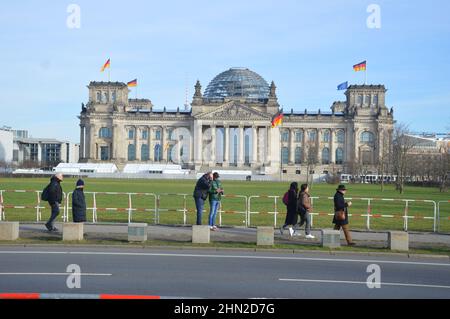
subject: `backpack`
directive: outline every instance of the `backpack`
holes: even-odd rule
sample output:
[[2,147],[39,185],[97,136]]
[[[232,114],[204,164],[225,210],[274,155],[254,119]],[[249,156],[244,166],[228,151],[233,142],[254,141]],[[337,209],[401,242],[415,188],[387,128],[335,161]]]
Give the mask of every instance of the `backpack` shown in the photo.
[[41,194],[41,200],[44,201],[48,201],[49,199],[49,192],[50,184],[48,184],[43,190]]
[[287,191],[284,195],[282,200],[285,205],[288,206],[289,200],[289,191]]

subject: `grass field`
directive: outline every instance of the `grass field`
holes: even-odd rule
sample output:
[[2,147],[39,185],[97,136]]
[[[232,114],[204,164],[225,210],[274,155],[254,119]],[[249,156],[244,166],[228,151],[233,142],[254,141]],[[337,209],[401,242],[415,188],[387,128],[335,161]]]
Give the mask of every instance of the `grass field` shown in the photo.
[[[396,218],[371,218],[370,227],[375,230],[402,230],[404,225],[405,203],[400,199],[420,200],[447,201],[441,205],[440,232],[450,232],[450,193],[441,193],[435,188],[408,187],[402,196],[389,185],[382,194],[379,185],[357,185],[347,185],[349,189],[346,196],[355,198],[350,213],[356,215],[351,217],[351,227],[355,229],[366,229],[366,217],[358,215],[367,214],[368,202],[358,198],[388,198],[397,200],[392,202],[375,199],[371,202],[371,213],[375,215],[392,215]],[[142,180],[85,179],[87,192],[151,193],[160,194],[169,193],[186,194],[186,196],[160,195],[160,224],[183,224],[183,213],[175,210],[181,210],[186,204],[187,212],[187,224],[193,224],[196,218],[195,207],[192,197],[195,181]],[[226,194],[250,196],[257,195],[272,195],[279,196],[277,210],[277,225],[283,224],[285,216],[285,208],[281,201],[282,196],[287,190],[290,183],[260,182],[239,182],[223,181]],[[41,190],[48,184],[48,179],[28,178],[0,178],[0,190],[6,190],[3,194],[4,206],[36,206],[37,195],[33,193],[14,193],[7,190]],[[270,213],[275,211],[274,200],[270,198],[251,198],[251,212],[260,212],[251,214],[250,226],[274,225],[274,215]],[[335,194],[336,185],[316,184],[312,188],[312,196],[321,198],[314,201],[314,213],[333,213],[333,202],[327,198]],[[96,208],[128,208],[129,195],[96,194]],[[5,216],[7,221],[36,221],[36,209],[30,208],[22,209],[5,207]],[[434,217],[434,204],[417,201],[408,203],[408,216]],[[106,211],[98,210],[98,222],[128,222],[128,213],[124,211]],[[224,211],[246,211],[246,200],[243,198],[225,197],[222,204]],[[433,219],[408,219],[408,231],[433,231]],[[139,209],[155,209],[155,197],[132,195],[132,207]],[[224,213],[222,217],[222,225],[245,226],[245,214],[233,213]],[[154,223],[154,212],[133,212],[132,221]],[[332,216],[314,216],[314,228],[331,227]],[[62,184],[63,190],[70,193],[74,188],[76,179],[67,179]],[[93,195],[86,193],[88,207],[93,207]],[[49,208],[45,204],[46,208],[42,212],[42,219],[46,220],[49,215]],[[92,210],[88,210],[88,219],[92,221]],[[208,216],[206,212],[204,216],[205,224]],[[207,203],[205,209],[210,210]]]

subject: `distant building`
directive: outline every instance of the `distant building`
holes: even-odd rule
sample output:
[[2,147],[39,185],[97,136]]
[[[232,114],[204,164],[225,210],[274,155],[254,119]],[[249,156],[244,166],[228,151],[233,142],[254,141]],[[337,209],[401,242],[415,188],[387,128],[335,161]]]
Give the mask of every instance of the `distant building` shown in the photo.
[[61,162],[66,163],[74,163],[78,162],[79,156],[79,144],[74,144],[66,141],[62,141],[54,139],[38,138],[14,138],[13,158],[12,161],[16,164],[21,164],[25,162],[34,162],[39,163],[42,165],[56,165]]
[[8,163],[12,162],[13,154],[13,137],[14,135],[13,131],[6,128],[0,128],[0,162],[4,162]]
[[271,175],[283,173],[291,175],[308,174],[308,162],[314,162],[315,174],[333,170],[343,172],[350,170],[355,163],[363,164],[370,170],[376,171],[381,156],[390,148],[394,126],[393,110],[387,107],[385,101],[386,88],[382,85],[351,85],[345,93],[346,101],[332,103],[331,112],[285,111],[283,125],[272,129],[271,123],[272,117],[280,111],[275,84],[269,85],[259,74],[244,68],[232,68],[214,78],[203,94],[201,84],[197,82],[191,110],[154,110],[151,101],[129,99],[129,89],[124,82],[92,82],[88,85],[89,98],[80,115],[80,161],[92,163],[109,162],[122,167],[128,163],[173,163],[197,171],[228,169],[242,170]]

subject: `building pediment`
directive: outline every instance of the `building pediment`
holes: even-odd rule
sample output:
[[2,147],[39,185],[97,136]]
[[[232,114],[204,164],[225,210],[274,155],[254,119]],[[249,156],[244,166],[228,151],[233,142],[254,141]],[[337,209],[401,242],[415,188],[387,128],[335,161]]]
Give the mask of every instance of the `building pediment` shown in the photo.
[[195,119],[204,120],[252,120],[250,121],[259,120],[272,120],[270,115],[256,110],[252,108],[235,101],[232,101],[221,106],[211,111],[202,113],[197,115]]

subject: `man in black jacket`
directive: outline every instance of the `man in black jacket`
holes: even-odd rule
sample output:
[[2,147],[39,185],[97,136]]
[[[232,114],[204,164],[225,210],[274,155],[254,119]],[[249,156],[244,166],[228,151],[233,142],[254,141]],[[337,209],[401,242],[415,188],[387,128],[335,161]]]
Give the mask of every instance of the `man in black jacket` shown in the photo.
[[213,179],[213,175],[212,172],[208,172],[199,179],[196,184],[193,195],[195,201],[197,212],[197,225],[202,225],[202,216],[205,202],[208,197],[208,195],[211,185]]
[[73,191],[72,196],[72,206],[73,222],[76,223],[81,223],[86,222],[86,206],[85,195],[83,191],[85,185],[83,180],[79,179],[76,184],[76,189]]
[[[350,233],[348,223],[349,225],[348,216],[348,207],[352,206],[352,202],[346,202],[344,196],[347,190],[345,186],[340,184],[334,197],[335,215],[333,219],[333,224],[335,224],[334,230],[338,230],[343,229],[345,236],[347,242],[349,246],[353,246],[356,244],[352,240],[351,234]],[[336,213],[340,211],[344,211],[345,215],[345,220],[338,220],[336,217]]]
[[48,192],[48,202],[51,208],[51,217],[45,225],[48,231],[57,231],[53,224],[60,212],[59,208],[62,202],[63,196],[63,192],[60,184],[63,180],[63,176],[60,172],[51,178],[49,187]]

